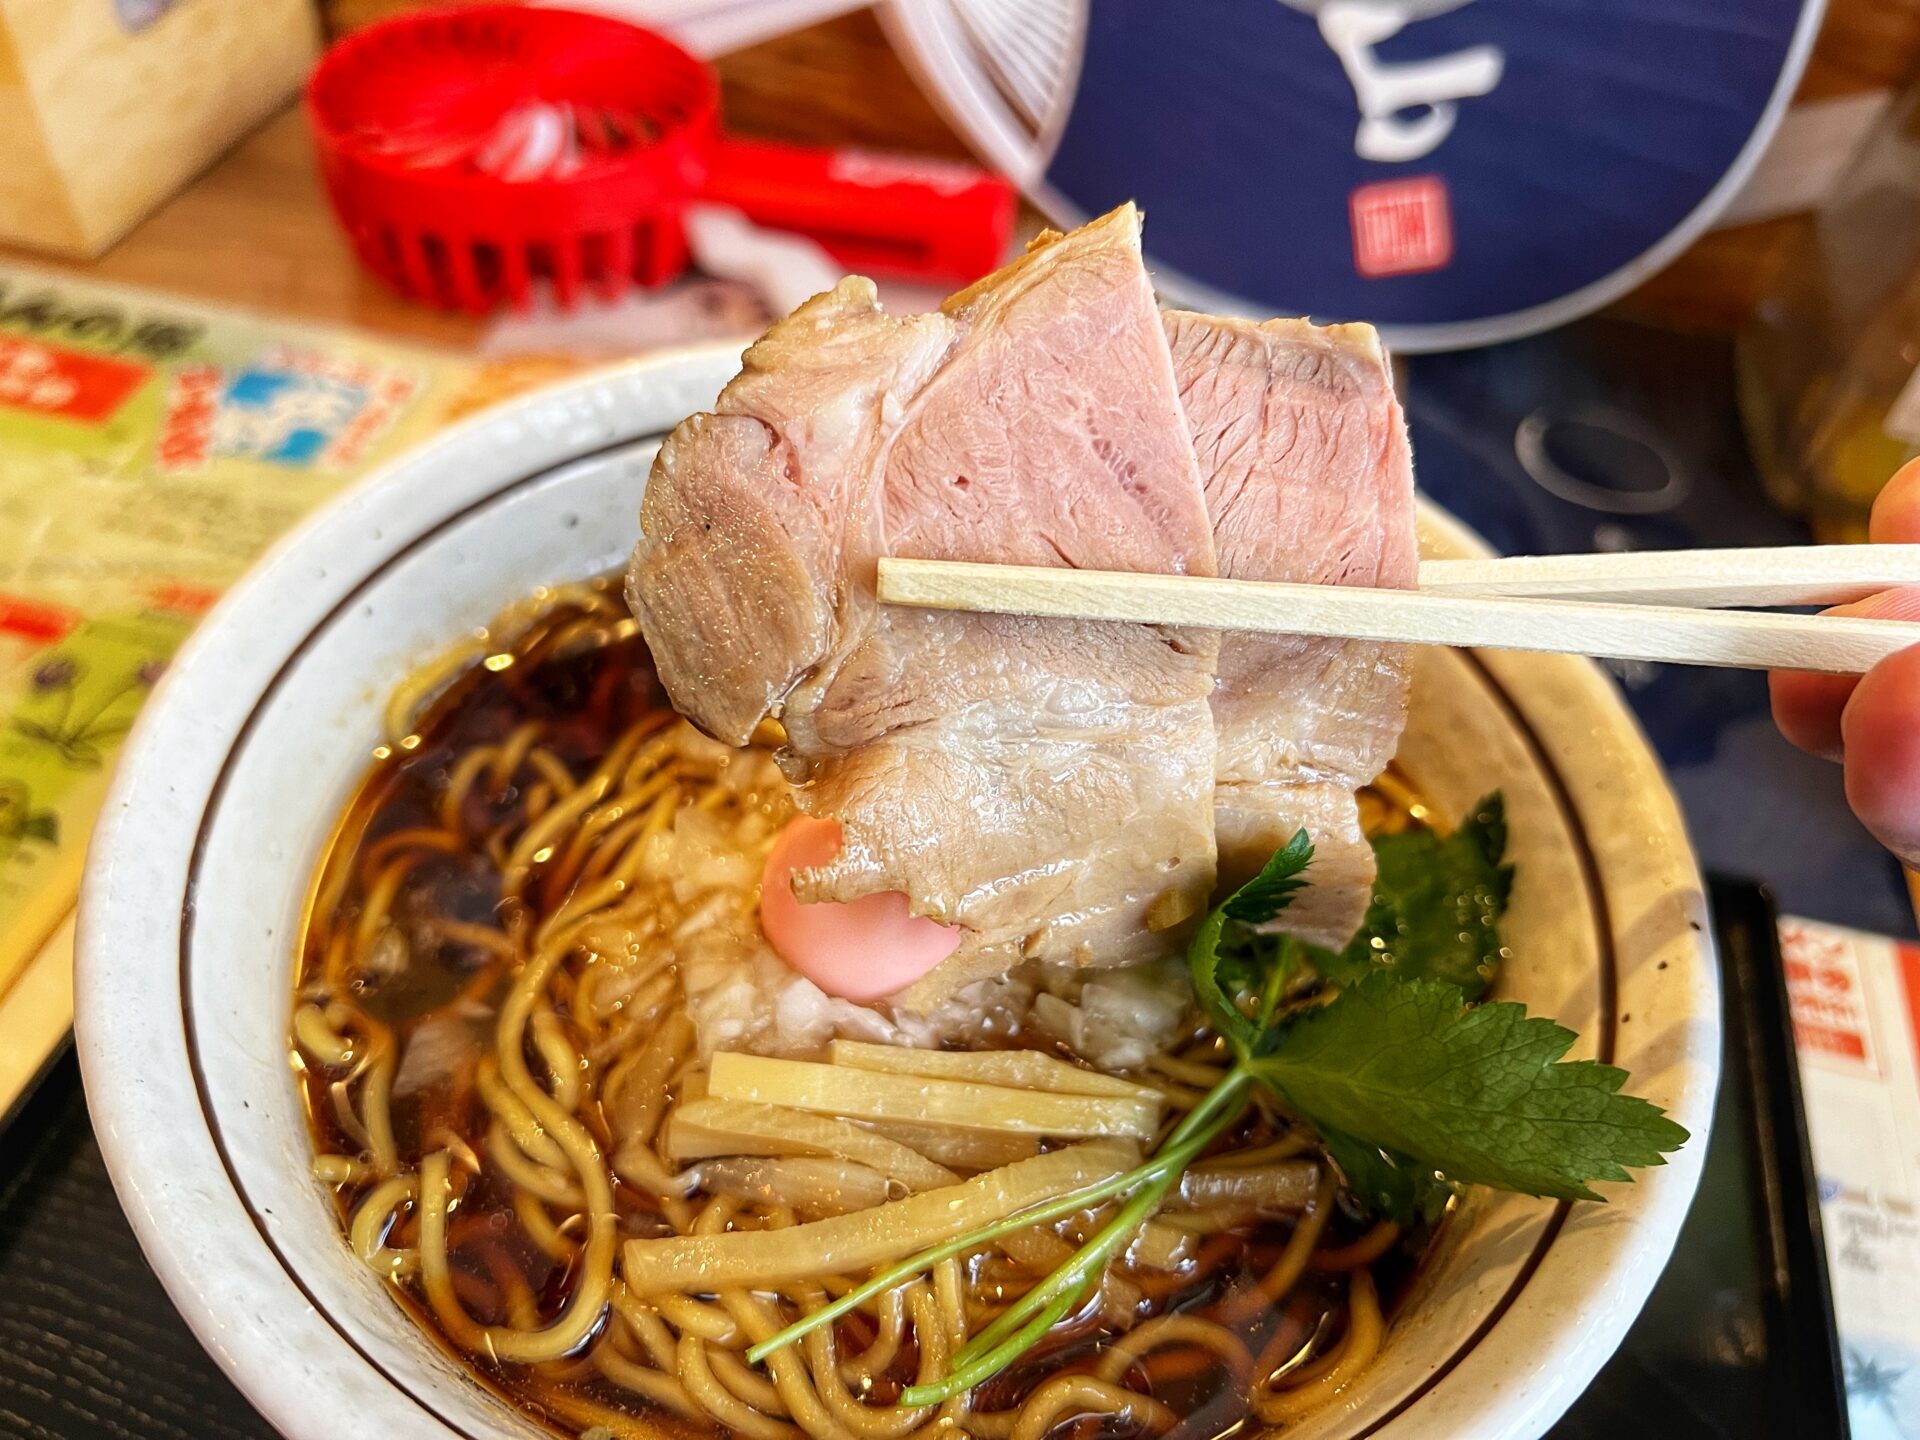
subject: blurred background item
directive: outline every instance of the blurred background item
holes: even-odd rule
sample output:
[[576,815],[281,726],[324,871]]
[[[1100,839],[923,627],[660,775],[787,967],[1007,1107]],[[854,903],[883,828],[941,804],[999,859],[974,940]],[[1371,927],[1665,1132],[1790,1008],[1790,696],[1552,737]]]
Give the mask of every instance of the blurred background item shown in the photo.
[[1017,202],[1008,181],[970,164],[941,158],[732,139],[719,130],[717,84],[710,70],[675,43],[648,29],[587,12],[484,3],[392,16],[337,43],[322,60],[307,91],[320,162],[331,200],[363,263],[402,292],[430,304],[484,313],[502,302],[526,309],[543,284],[559,307],[571,309],[588,289],[611,301],[630,286],[657,287],[686,268],[688,207],[713,205],[814,243],[841,269],[958,286],[992,270],[1006,251]]
[[68,256],[94,256],[289,98],[302,81],[316,49],[317,28],[310,0],[98,0],[5,0],[0,15],[0,240]]
[[1202,307],[1373,321],[1399,352],[1461,348],[1534,333],[1599,308],[1679,253],[1717,218],[1752,173],[1796,86],[1816,30],[1820,6],[1807,0],[1741,0],[1736,26],[1722,7],[1650,6],[1627,0],[1544,7],[1521,0],[1282,0],[1272,3],[1047,0],[1019,8],[992,0],[891,0],[883,13],[906,58],[972,142],[1017,180],[1056,223],[1073,223],[1130,195],[1154,218],[1147,237],[1160,287],[1176,299]]
[[[1067,222],[1126,193],[1148,202],[1161,268],[1175,292],[1216,303],[1238,296],[1252,308],[1385,319],[1403,348],[1475,343],[1612,299],[1619,313],[1669,327],[1726,334],[1739,326],[1785,262],[1803,218],[1920,55],[1920,0],[1765,0],[1740,7],[1741,25],[1719,25],[1703,12],[1608,4],[1546,14],[1517,0],[1198,1],[1174,7],[1115,0],[883,0],[870,10],[846,0],[575,0],[576,5],[660,28],[717,66],[730,125],[746,135],[986,158],[1028,189],[1051,219]],[[327,0],[329,30],[341,35],[386,16],[431,8],[436,0]],[[1393,86],[1460,82],[1501,57],[1488,93],[1418,102]],[[1387,134],[1437,146],[1425,157],[1365,160],[1357,150]],[[1369,122],[1354,76],[1407,104]],[[1355,19],[1375,11],[1397,29],[1361,45]],[[1361,276],[1356,241],[1369,239],[1376,272]],[[1189,197],[1207,219],[1178,238]],[[1247,267],[1272,269],[1263,289]]]
[[1758,304],[1740,338],[1740,398],[1756,463],[1775,502],[1808,516],[1822,538],[1864,540],[1871,502],[1899,464],[1920,452],[1920,85],[1880,112],[1879,122],[1803,226],[1799,227],[1769,293]]
[[[1737,26],[1715,7],[1649,7],[1631,0],[1543,8],[1526,0],[1188,0],[885,0],[877,12],[902,59],[975,152],[1019,184],[1050,221],[1065,228],[1132,198],[1154,218],[1146,236],[1159,287],[1172,299],[1210,309],[1372,320],[1400,352],[1459,348],[1537,332],[1600,307],[1679,254],[1723,212],[1752,174],[1796,88],[1820,20],[1818,0],[1742,0]],[[754,0],[595,0],[595,7],[670,27],[691,45],[735,46],[812,8]]]

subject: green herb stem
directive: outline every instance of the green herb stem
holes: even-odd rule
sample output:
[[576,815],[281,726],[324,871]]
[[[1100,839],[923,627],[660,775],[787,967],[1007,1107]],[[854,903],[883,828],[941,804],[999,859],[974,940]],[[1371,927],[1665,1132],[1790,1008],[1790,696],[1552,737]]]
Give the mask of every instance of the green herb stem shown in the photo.
[[1236,1067],[1176,1127],[1153,1159],[1127,1172],[1038,1205],[907,1258],[858,1287],[751,1348],[746,1359],[755,1364],[813,1331],[944,1261],[1009,1234],[1086,1210],[1153,1180],[1170,1170],[1176,1177],[1187,1161],[1181,1158],[1197,1125],[1205,1125],[1253,1082],[1250,1074]]
[[1099,1231],[1045,1280],[1036,1285],[958,1351],[952,1361],[956,1370],[966,1368],[1024,1325],[1035,1314],[1051,1308],[1061,1297],[1080,1293],[1091,1282],[1097,1283],[1098,1273],[1130,1239],[1159,1206],[1178,1174],[1170,1171],[1143,1185]]
[[1150,1166],[1165,1164],[1174,1148],[1184,1146],[1201,1128],[1212,1126],[1206,1138],[1208,1143],[1218,1134],[1221,1127],[1213,1124],[1216,1118],[1230,1106],[1234,1106],[1255,1079],[1253,1072],[1244,1065],[1235,1065],[1180,1122],[1162,1144]]
[[1031,1348],[1074,1307],[1080,1297],[1080,1290],[1070,1290],[1055,1299],[1017,1331],[989,1352],[960,1365],[958,1355],[948,1375],[941,1381],[905,1388],[900,1397],[900,1406],[911,1408],[939,1405],[993,1377]]
[[1141,1183],[1120,1210],[1068,1260],[953,1355],[948,1376],[940,1382],[909,1388],[900,1399],[905,1406],[936,1405],[971,1389],[1000,1372],[1031,1348],[1099,1282],[1106,1266],[1152,1216],[1183,1172],[1240,1113],[1233,1103],[1251,1083],[1251,1075],[1236,1066],[1176,1128],[1150,1164],[1141,1168]]
[[754,1364],[803,1338],[806,1334],[865,1304],[869,1300],[918,1276],[943,1261],[1010,1233],[1090,1208],[1137,1186],[1154,1167],[1151,1163],[1013,1215],[1004,1220],[911,1256],[749,1349],[745,1357]]
[[1261,991],[1256,1020],[1259,1031],[1264,1032],[1271,1029],[1287,989],[1299,969],[1299,942],[1290,936],[1281,936],[1278,941],[1274,959]]
[[1141,1183],[1122,1210],[1069,1260],[969,1342],[955,1357],[955,1367],[972,1361],[1061,1294],[1070,1293],[1077,1282],[1097,1278],[1097,1273],[1159,1207],[1169,1189],[1239,1111],[1229,1108],[1252,1081],[1251,1073],[1238,1066],[1219,1082],[1168,1136],[1151,1162],[1140,1169]]

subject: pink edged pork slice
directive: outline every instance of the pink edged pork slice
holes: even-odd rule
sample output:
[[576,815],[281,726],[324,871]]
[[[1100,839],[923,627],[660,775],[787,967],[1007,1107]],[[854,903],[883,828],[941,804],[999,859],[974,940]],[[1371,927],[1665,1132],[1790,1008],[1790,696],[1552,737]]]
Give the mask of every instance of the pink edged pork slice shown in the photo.
[[[1164,320],[1212,518],[1220,573],[1231,578],[1401,588],[1418,582],[1411,452],[1384,352],[1371,326],[1320,327],[1298,320],[1249,321],[1172,311]],[[1230,634],[1222,638],[1213,706],[1218,742],[1215,805],[1221,881],[1238,885],[1303,826],[1316,844],[1309,885],[1275,925],[1318,944],[1345,945],[1364,915],[1374,877],[1373,853],[1361,831],[1355,791],[1377,777],[1394,755],[1405,722],[1408,684],[1404,647],[1370,642]]]
[[964,929],[960,950],[895,1000],[914,1008],[1027,959],[1112,966],[1166,952],[1214,889],[1215,736],[1210,700],[1219,641],[1209,634],[1159,628],[913,611],[875,603],[876,561],[882,554],[1165,573],[1216,574],[1214,536],[1160,318],[1139,253],[1139,214],[1126,206],[1066,236],[1045,236],[1019,261],[923,316],[893,318],[879,309],[870,283],[852,278],[804,305],[755,344],[711,413],[687,420],[660,450],[645,494],[628,595],[676,707],[719,739],[743,743],[763,716],[777,715],[788,734],[782,762],[807,813],[840,822],[844,846],[831,862],[793,875],[802,902],[904,891],[915,912]]

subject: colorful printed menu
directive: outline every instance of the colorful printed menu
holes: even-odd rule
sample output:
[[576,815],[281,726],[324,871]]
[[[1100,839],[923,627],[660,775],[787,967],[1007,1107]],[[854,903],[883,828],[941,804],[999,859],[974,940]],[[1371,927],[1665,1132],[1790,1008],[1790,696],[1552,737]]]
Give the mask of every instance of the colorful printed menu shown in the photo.
[[475,377],[470,360],[10,267],[0,267],[0,1114],[70,1023],[69,961],[56,941],[74,903],[87,840],[118,751],[141,703],[199,617],[273,540],[348,483],[442,424]]

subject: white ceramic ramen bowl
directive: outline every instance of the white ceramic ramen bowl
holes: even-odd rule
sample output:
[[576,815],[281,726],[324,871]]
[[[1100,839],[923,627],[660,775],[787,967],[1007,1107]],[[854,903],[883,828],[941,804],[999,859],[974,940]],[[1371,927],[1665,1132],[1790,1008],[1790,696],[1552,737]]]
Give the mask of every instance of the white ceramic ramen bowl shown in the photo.
[[[702,351],[615,369],[499,408],[453,429],[358,488],[273,552],[205,622],[150,702],[129,745],[94,845],[79,923],[79,1047],[95,1125],[120,1198],[154,1267],[197,1336],[254,1404],[292,1440],[489,1440],[545,1434],[445,1356],[348,1251],[324,1191],[309,1175],[309,1144],[289,1060],[290,979],[311,874],[380,737],[383,701],[406,673],[537,586],[613,569],[634,541],[638,500],[659,437],[709,401],[738,365],[732,352]],[[1719,1002],[1699,877],[1670,789],[1614,690],[1591,663],[1567,658],[1433,652],[1422,655],[1403,760],[1437,806],[1455,815],[1494,787],[1506,791],[1519,877],[1508,927],[1514,957],[1500,991],[1579,1030],[1581,1052],[1613,1060],[1696,1136],[1671,1164],[1609,1191],[1611,1204],[1574,1206],[1482,1193],[1466,1202],[1397,1319],[1384,1356],[1346,1402],[1290,1432],[1300,1437],[1463,1437],[1532,1440],[1553,1422],[1614,1350],[1663,1267],[1695,1188],[1717,1073]],[[1477,544],[1449,520],[1426,516],[1432,553],[1473,554]]]

